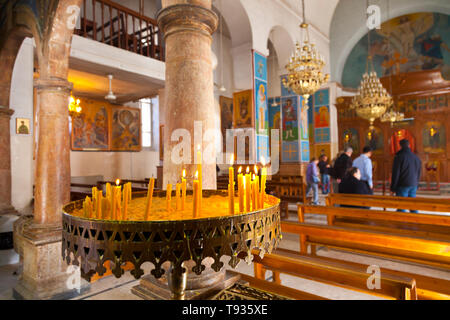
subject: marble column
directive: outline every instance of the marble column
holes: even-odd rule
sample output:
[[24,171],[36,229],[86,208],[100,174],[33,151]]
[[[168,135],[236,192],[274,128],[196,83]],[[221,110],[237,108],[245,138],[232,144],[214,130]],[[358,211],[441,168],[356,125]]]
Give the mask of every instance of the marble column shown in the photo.
[[35,179],[35,199],[34,222],[37,224],[61,224],[62,217],[61,212],[62,206],[70,201],[70,147],[69,124],[68,103],[69,93],[73,85],[66,80],[60,79],[39,79],[36,83],[39,104],[38,115],[38,140]]
[[0,214],[14,213],[14,209],[11,205],[11,159],[10,136],[10,119],[14,111],[6,107],[0,106]]
[[[163,7],[158,16],[158,23],[165,36],[166,67],[165,88],[164,164],[164,186],[168,183],[175,183],[180,180],[181,173],[183,168],[187,168],[188,185],[195,172],[197,167],[193,164],[196,158],[197,144],[201,144],[202,150],[210,149],[209,144],[214,142],[209,142],[194,141],[194,121],[202,121],[202,135],[209,129],[215,129],[214,94],[212,59],[211,55],[212,33],[217,29],[218,17],[211,9],[211,0],[162,0]],[[191,164],[176,164],[171,160],[172,150],[179,142],[171,142],[171,135],[175,129],[185,129],[190,133],[191,141]],[[215,151],[212,151],[209,155],[214,159],[207,164],[203,158],[203,189],[216,189],[216,172]]]

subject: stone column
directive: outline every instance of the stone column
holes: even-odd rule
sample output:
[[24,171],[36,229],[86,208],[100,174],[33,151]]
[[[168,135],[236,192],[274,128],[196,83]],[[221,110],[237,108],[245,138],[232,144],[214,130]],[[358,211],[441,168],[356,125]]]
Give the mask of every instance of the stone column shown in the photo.
[[36,166],[35,177],[35,199],[34,222],[37,224],[56,224],[61,225],[62,216],[61,212],[62,206],[70,201],[70,145],[68,103],[68,99],[72,84],[66,80],[58,79],[39,79],[36,83],[39,104],[38,115],[38,140]]
[[[197,143],[202,141],[194,141],[194,121],[202,121],[202,135],[209,129],[215,129],[214,95],[213,74],[211,52],[212,34],[217,27],[218,17],[211,9],[211,0],[162,0],[163,7],[158,16],[158,23],[165,36],[166,54],[165,102],[164,155],[164,186],[168,183],[175,183],[180,180],[182,169],[186,168],[189,183],[196,170],[196,165],[176,164],[171,161],[172,150],[179,142],[171,142],[171,135],[175,129],[185,129],[190,132],[191,142],[191,164],[196,160]],[[214,160],[207,164],[203,158],[203,189],[216,189],[216,171],[215,150],[211,154]],[[213,142],[206,142],[202,144],[203,155],[206,156],[205,152]]]
[[0,106],[0,214],[6,214],[15,212],[14,208],[11,205],[11,160],[10,137],[10,119],[14,111],[6,107]]
[[88,285],[73,268],[68,268],[61,255],[62,235],[62,206],[70,201],[70,142],[68,116],[68,99],[72,84],[65,80],[56,78],[49,79],[39,79],[36,84],[38,95],[38,140],[35,178],[35,200],[34,217],[22,217],[14,223],[15,249],[23,259],[23,271],[16,286],[13,291],[14,297],[18,299],[66,299],[75,296],[88,289]]

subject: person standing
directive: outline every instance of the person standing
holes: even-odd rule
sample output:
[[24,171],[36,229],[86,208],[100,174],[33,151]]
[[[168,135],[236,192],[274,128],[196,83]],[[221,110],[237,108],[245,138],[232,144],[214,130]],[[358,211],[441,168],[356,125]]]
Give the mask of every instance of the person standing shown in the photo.
[[333,184],[333,190],[334,192],[338,192],[338,186],[344,178],[348,169],[352,167],[353,162],[351,158],[352,152],[353,154],[353,149],[350,147],[346,147],[346,148],[342,154],[336,159],[332,170]]
[[318,185],[320,181],[319,176],[319,171],[317,166],[318,162],[317,158],[312,158],[309,164],[308,165],[306,173],[306,181],[307,183],[306,196],[312,188],[313,192],[313,197],[312,204],[314,205],[318,205],[319,198],[318,191]]
[[321,179],[322,193],[325,195],[329,193],[330,189],[330,177],[329,173],[330,165],[328,162],[328,158],[324,153],[320,158],[318,165],[321,177]]
[[[400,197],[416,197],[416,192],[419,184],[421,173],[421,168],[422,164],[420,159],[412,152],[409,146],[409,140],[404,139],[400,141],[401,149],[396,154],[393,161],[391,185],[390,190]],[[418,210],[410,210],[410,212],[418,213]],[[404,212],[407,210],[397,210]]]
[[363,149],[363,153],[353,161],[353,166],[359,169],[361,177],[360,180],[368,185],[370,192],[370,194],[373,194],[373,185],[372,172],[373,174],[372,167],[372,163],[371,158],[372,154],[372,150],[370,146],[365,146]]
[[[361,174],[360,170],[356,167],[351,167],[353,168],[348,169],[346,176],[339,185],[339,193],[352,194],[360,194],[365,195],[372,194],[370,189],[367,183],[361,180]],[[346,207],[366,209],[370,209],[370,207],[360,206],[344,205],[340,205],[340,207]]]

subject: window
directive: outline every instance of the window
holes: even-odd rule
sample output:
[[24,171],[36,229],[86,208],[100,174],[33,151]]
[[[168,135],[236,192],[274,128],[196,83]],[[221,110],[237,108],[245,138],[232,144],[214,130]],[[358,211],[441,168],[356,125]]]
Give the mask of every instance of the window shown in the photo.
[[152,147],[152,99],[150,98],[144,98],[146,99],[141,99],[139,103],[140,103],[142,127],[142,147],[146,148],[147,147]]

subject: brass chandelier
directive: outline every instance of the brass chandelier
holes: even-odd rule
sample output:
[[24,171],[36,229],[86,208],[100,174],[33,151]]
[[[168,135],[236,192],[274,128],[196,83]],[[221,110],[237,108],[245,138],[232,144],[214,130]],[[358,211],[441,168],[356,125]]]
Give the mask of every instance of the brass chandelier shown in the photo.
[[[355,110],[357,115],[362,118],[368,120],[370,124],[369,128],[371,131],[374,127],[373,124],[375,120],[383,115],[393,104],[393,99],[382,85],[374,69],[372,56],[370,54],[370,29],[368,32],[368,55],[366,63],[366,70],[361,81],[357,94],[353,98],[350,108]],[[370,71],[368,73],[369,63],[371,67]]]
[[292,91],[299,95],[303,96],[306,101],[305,105],[307,106],[309,96],[313,94],[324,84],[328,82],[329,74],[323,75],[321,71],[325,64],[323,55],[319,53],[314,44],[310,43],[308,25],[306,22],[305,15],[304,0],[302,0],[303,23],[299,26],[304,30],[303,35],[304,39],[302,44],[296,43],[296,50],[292,55],[289,63],[285,66],[288,72],[287,79],[282,80],[283,84],[287,89]]

